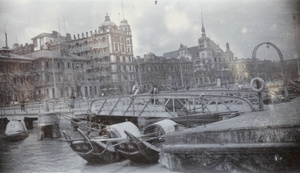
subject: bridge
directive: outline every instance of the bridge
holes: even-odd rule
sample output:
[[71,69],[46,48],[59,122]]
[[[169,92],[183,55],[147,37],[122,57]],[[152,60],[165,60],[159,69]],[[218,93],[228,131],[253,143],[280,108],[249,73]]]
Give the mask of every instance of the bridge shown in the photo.
[[[48,102],[50,111],[59,113],[61,115],[67,115],[74,118],[86,118],[86,116],[91,116],[97,119],[108,121],[114,121],[112,123],[129,120],[136,121],[145,121],[145,119],[158,118],[166,118],[191,117],[209,115],[227,115],[234,112],[239,114],[247,112],[257,111],[258,105],[257,93],[246,90],[183,90],[185,91],[169,92],[162,92],[158,94],[140,94],[133,96],[128,95],[109,97],[103,97],[94,99],[80,100],[76,100],[74,109],[69,109],[69,100],[61,101],[52,101]],[[25,111],[21,111],[19,106],[7,107],[2,107],[0,111],[2,121],[12,119],[24,119],[28,121],[37,120],[39,114],[44,113],[44,103],[38,103],[34,104],[32,103],[26,105]]]

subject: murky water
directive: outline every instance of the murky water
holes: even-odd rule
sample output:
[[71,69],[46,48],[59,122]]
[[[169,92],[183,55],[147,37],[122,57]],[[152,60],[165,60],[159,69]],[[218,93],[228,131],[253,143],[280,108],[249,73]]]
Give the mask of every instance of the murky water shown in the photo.
[[29,136],[25,140],[16,142],[8,142],[3,140],[3,131],[1,131],[0,142],[0,172],[9,173],[30,173],[39,172],[43,173],[50,172],[70,172],[74,173],[85,172],[97,173],[102,172],[106,173],[107,172],[137,172],[170,172],[168,169],[158,164],[136,164],[131,162],[127,160],[120,162],[104,165],[93,165],[89,164],[83,159],[74,152],[71,149],[67,143],[48,139],[42,141],[38,141],[38,134],[36,126],[35,128],[29,131]]

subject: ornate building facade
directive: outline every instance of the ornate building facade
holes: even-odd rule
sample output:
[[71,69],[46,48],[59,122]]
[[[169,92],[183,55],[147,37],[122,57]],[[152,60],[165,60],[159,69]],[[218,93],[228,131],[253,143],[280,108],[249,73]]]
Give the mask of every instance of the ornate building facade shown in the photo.
[[184,58],[180,59],[174,58],[167,59],[166,57],[158,56],[150,52],[151,53],[145,54],[143,58],[137,57],[135,62],[136,66],[135,68],[137,71],[136,76],[137,82],[140,86],[140,87],[143,92],[147,92],[152,86],[156,86],[159,90],[182,89],[194,85],[193,69],[193,65],[192,61],[190,61]]
[[164,53],[163,57],[170,58],[185,58],[193,62],[194,76],[195,76],[196,86],[208,85],[216,82],[216,80],[220,78],[223,83],[228,83],[233,82],[231,71],[231,63],[234,59],[234,55],[230,48],[229,43],[226,43],[226,51],[223,51],[214,41],[207,37],[204,25],[202,20],[202,26],[201,30],[202,36],[198,40],[198,45],[189,48],[181,44],[179,49],[175,51]]
[[[125,19],[121,20],[119,27],[110,20],[110,16],[106,15],[104,20],[98,28],[98,30],[87,32],[84,34],[74,36],[72,40],[70,33],[63,36],[56,31],[49,33],[42,33],[32,38],[32,43],[24,46],[17,43],[13,44],[13,49],[7,52],[7,57],[12,55],[19,57],[9,59],[21,62],[22,57],[30,67],[26,69],[26,74],[35,75],[36,83],[31,82],[34,86],[29,94],[20,93],[15,97],[11,97],[11,100],[19,101],[25,97],[36,100],[39,99],[53,99],[68,98],[73,91],[77,97],[96,97],[102,95],[102,93],[129,93],[134,84],[135,76],[135,70],[133,53],[132,36],[130,25]],[[21,83],[19,78],[10,76],[16,85]],[[7,58],[4,62],[8,62]]]
[[69,52],[77,55],[81,57],[85,57],[89,62],[90,64],[87,69],[90,74],[93,85],[99,85],[96,87],[100,87],[105,90],[112,90],[124,93],[128,93],[131,89],[132,85],[134,85],[135,73],[133,61],[134,60],[131,29],[126,19],[121,20],[119,27],[109,19],[111,18],[106,14],[105,21],[98,26],[98,30],[88,32],[77,35],[77,38],[74,34],[73,39],[67,41],[69,45]]

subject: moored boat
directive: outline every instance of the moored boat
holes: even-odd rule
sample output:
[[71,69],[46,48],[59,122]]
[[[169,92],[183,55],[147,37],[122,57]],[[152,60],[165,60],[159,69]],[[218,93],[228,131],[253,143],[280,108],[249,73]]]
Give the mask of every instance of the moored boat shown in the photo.
[[29,134],[27,129],[23,120],[17,120],[13,119],[9,121],[6,127],[4,134],[4,139],[10,141],[17,141],[25,139],[28,135]]
[[63,132],[65,137],[73,151],[74,151],[80,156],[87,161],[91,163],[103,164],[115,162],[124,159],[120,153],[116,152],[115,146],[118,145],[126,140],[126,135],[124,131],[126,129],[131,133],[135,135],[140,135],[139,129],[131,122],[124,122],[122,123],[116,124],[108,126],[103,129],[99,131],[98,136],[94,136],[86,134],[81,130],[77,129],[80,134],[83,138],[79,138],[75,139],[70,137],[64,130]]
[[159,121],[150,125],[145,128],[143,135],[139,136],[137,136],[133,134],[128,131],[125,131],[128,137],[128,140],[116,146],[117,151],[119,152],[128,159],[135,162],[157,162],[159,159],[159,153],[161,149],[161,147],[164,143],[164,135],[175,131],[178,124],[172,120],[166,119],[165,120]]

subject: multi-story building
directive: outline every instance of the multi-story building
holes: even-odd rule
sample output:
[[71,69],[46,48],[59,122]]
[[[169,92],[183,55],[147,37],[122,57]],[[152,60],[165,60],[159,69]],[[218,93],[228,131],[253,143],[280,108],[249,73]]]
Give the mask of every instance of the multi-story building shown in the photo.
[[109,16],[105,15],[105,21],[99,26],[98,30],[80,35],[74,36],[72,40],[70,33],[64,36],[56,31],[49,33],[42,33],[32,38],[32,44],[19,45],[14,43],[13,49],[10,53],[18,54],[30,59],[31,66],[29,69],[31,74],[38,74],[38,81],[34,87],[34,91],[31,96],[32,99],[61,98],[68,98],[73,91],[77,97],[94,97],[106,92],[120,92],[125,93],[130,91],[135,79],[135,71],[133,63],[133,57],[132,36],[130,26],[124,18],[118,26],[110,20]]
[[7,47],[3,47],[0,51],[0,105],[7,105],[13,102],[17,102],[23,99],[28,98],[32,98],[33,96],[35,85],[37,80],[36,76],[32,71],[32,63],[34,59],[11,53],[14,51]]
[[143,92],[147,92],[152,86],[156,86],[161,90],[168,90],[172,88],[182,88],[194,85],[193,66],[192,62],[184,58],[181,59],[173,58],[168,59],[164,57],[160,57],[155,55],[155,54],[150,52],[150,53],[144,55],[144,58],[137,57],[136,62],[136,67],[137,71],[136,75],[137,83],[140,85]]
[[121,20],[119,27],[109,19],[111,18],[107,15],[105,17],[105,21],[101,23],[97,30],[84,33],[77,35],[77,38],[74,34],[73,38],[67,42],[70,46],[69,52],[85,58],[89,61],[88,72],[90,74],[91,82],[93,83],[102,89],[118,91],[124,93],[129,92],[134,84],[135,76],[134,64],[133,63],[134,58],[133,54],[132,35],[130,27],[126,19]]
[[175,51],[164,53],[163,57],[170,58],[181,58],[183,57],[193,61],[194,74],[197,85],[203,85],[215,82],[217,78],[221,79],[223,83],[228,83],[233,81],[232,76],[230,72],[231,67],[230,65],[234,58],[234,54],[230,49],[229,43],[226,43],[226,51],[224,51],[212,40],[206,36],[205,28],[202,21],[202,26],[201,30],[202,34],[201,38],[198,39],[198,45],[189,48],[181,44],[179,49]]
[[77,96],[82,96],[82,93],[85,93],[84,87],[86,87],[86,83],[84,83],[84,79],[87,62],[85,58],[70,54],[60,54],[55,51],[51,50],[40,50],[27,54],[23,55],[33,59],[32,64],[32,71],[39,74],[39,83],[35,87],[36,93],[35,91],[34,98],[37,99],[43,99],[64,98],[68,98],[73,91]]
[[271,81],[282,80],[282,69],[280,64],[278,61],[264,60],[258,60],[257,58],[255,62],[252,58],[246,58],[238,59],[236,58],[231,64],[231,69],[233,76],[234,81],[235,83],[244,84],[249,84],[252,78],[256,77],[258,76],[262,78],[266,81]]

